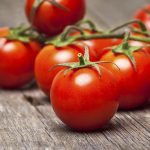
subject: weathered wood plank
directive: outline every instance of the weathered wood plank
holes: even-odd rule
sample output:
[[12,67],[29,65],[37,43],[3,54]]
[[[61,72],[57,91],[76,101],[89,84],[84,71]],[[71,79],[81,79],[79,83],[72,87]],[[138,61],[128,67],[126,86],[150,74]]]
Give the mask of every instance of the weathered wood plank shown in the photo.
[[22,148],[25,149],[41,148],[52,147],[55,145],[53,140],[45,130],[45,127],[41,121],[37,116],[38,114],[34,106],[30,105],[26,100],[21,92],[17,91],[0,91],[0,149],[4,148],[5,149],[13,149],[18,150]]

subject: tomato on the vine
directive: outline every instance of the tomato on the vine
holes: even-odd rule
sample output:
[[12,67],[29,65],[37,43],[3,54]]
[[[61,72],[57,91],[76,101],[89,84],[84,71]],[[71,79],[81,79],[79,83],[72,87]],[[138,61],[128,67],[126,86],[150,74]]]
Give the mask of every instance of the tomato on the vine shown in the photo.
[[[135,18],[141,20],[146,26],[149,31],[150,29],[150,5],[145,6],[147,7],[141,8],[136,12],[136,13],[134,17]],[[140,28],[139,25],[136,24],[132,25],[138,28]]]
[[9,88],[13,89],[15,88],[19,88],[25,85],[31,81],[33,79],[34,75],[34,64],[35,58],[39,52],[41,48],[40,44],[38,42],[34,41],[31,40],[30,42],[26,43],[23,42],[16,39],[16,40],[7,39],[7,35],[8,37],[10,33],[10,29],[6,27],[7,28],[1,28],[0,31],[0,88]]
[[[46,0],[41,1],[31,0],[26,0],[26,9],[25,7],[27,17],[28,19],[37,30],[42,33],[45,33],[46,35],[53,36],[57,34],[61,33],[66,26],[74,24],[83,18],[85,14],[85,0],[54,0],[50,1]],[[35,7],[35,3],[39,3],[38,5],[36,4],[36,9]]]
[[[90,51],[95,57],[96,58],[91,61],[94,61],[99,60],[104,54],[108,52],[110,47],[118,45],[123,41],[120,39],[116,39],[110,38],[106,39],[98,38],[100,39],[84,40],[80,40],[79,42],[84,44],[88,46]],[[91,31],[87,29],[84,29],[84,32],[88,34],[96,34],[96,32]],[[79,34],[79,32],[75,32],[75,33],[72,34],[74,35]]]
[[[103,65],[93,64],[93,62],[87,64],[87,58],[85,63],[82,57],[81,60],[82,55],[78,55],[80,58],[80,66],[78,62],[72,66],[74,67],[67,70],[63,70],[58,73],[54,79],[51,89],[50,96],[53,108],[58,117],[66,124],[70,127],[76,130],[81,131],[89,131],[103,128],[111,119],[117,111],[119,103],[118,99],[119,89],[117,82],[115,78],[112,73],[107,70]],[[101,71],[101,76],[99,75]],[[69,63],[68,66],[69,67]]]
[[[139,48],[139,50],[133,52],[133,56],[132,55],[130,60],[125,54],[118,53],[114,53],[111,51],[107,53],[99,60],[104,61],[106,61],[104,60],[110,61],[116,64],[120,69],[121,70],[114,73],[114,74],[118,76],[119,85],[121,90],[120,91],[120,95],[119,99],[120,103],[119,108],[122,109],[133,109],[139,107],[145,103],[148,99],[149,98],[150,84],[150,70],[147,68],[150,68],[150,56],[148,52],[149,48],[147,47],[143,48]],[[109,65],[107,68],[113,72],[113,67],[110,68]],[[134,66],[133,59],[132,61],[133,57],[135,59],[136,66]],[[130,53],[131,51],[128,54]]]
[[[146,43],[141,41],[131,40],[130,39],[129,44],[132,46],[136,46],[143,47],[147,47],[146,50],[150,55],[150,42],[148,43],[147,41]],[[142,39],[143,38],[148,38],[148,36],[143,34],[135,33],[131,34],[134,36],[136,36]]]
[[96,53],[98,58],[100,59],[104,54],[108,52],[110,47],[115,46],[120,44],[122,40],[118,39],[114,39],[110,38],[111,39],[100,39],[86,40],[82,42],[85,43],[88,47],[89,45],[89,48],[94,50]]
[[69,62],[74,62],[78,60],[77,57],[78,52],[79,52],[76,46],[70,45],[72,46],[59,47],[61,48],[56,47],[53,45],[47,45],[49,46],[45,46],[38,55],[35,62],[35,75],[37,83],[42,90],[49,96],[49,92],[51,87],[52,82],[57,73],[62,69],[64,69],[61,67],[57,68],[54,70],[50,72],[49,73],[49,69],[55,65],[62,63]]

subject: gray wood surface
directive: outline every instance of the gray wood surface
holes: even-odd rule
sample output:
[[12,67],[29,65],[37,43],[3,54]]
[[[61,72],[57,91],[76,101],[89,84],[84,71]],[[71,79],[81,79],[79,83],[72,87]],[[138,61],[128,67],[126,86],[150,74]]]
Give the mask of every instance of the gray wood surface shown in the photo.
[[[0,90],[0,149],[7,149],[22,150],[26,149],[30,150],[42,149],[53,150],[94,150],[150,150],[150,105],[148,104],[142,108],[138,110],[126,112],[120,111],[116,115],[108,126],[103,131],[99,131],[92,133],[79,133],[72,131],[65,126],[55,115],[50,105],[48,98],[35,86],[28,89],[21,89],[17,91],[8,91]],[[98,25],[104,28],[112,27],[124,21],[131,19],[133,13],[137,8],[142,6],[148,3],[148,0],[87,0],[88,4],[88,13],[87,17],[92,19],[97,22]],[[24,0],[0,0],[0,26],[14,26],[20,23],[25,22],[25,17],[23,12]]]

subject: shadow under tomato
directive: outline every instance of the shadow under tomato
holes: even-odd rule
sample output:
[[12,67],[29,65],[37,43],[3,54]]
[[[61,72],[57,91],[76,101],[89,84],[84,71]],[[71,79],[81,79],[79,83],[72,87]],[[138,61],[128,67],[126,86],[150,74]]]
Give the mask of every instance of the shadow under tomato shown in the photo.
[[55,131],[58,132],[74,133],[88,134],[92,134],[103,133],[110,131],[113,132],[114,130],[114,132],[119,130],[121,128],[121,124],[124,124],[125,121],[124,120],[120,120],[120,121],[119,123],[114,120],[113,120],[104,127],[100,129],[96,130],[87,131],[75,130],[62,123],[63,124],[59,124],[55,126]]
[[24,94],[24,97],[26,101],[27,101],[34,106],[39,106],[50,105],[50,103],[49,98],[45,96],[37,97],[31,96]]
[[143,105],[131,110],[127,110],[119,109],[118,112],[136,112],[150,109],[150,101],[147,102],[143,104]]
[[21,88],[19,89],[25,91],[26,91],[34,89],[37,89],[38,87],[34,79],[33,81]]

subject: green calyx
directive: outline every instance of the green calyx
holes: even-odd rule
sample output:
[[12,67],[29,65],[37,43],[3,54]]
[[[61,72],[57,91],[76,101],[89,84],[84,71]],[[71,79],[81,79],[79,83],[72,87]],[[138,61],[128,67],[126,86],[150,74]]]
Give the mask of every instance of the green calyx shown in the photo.
[[45,37],[42,35],[38,34],[35,30],[28,26],[28,27],[23,25],[19,25],[21,26],[14,28],[10,28],[9,31],[9,35],[8,35],[3,38],[7,38],[9,40],[17,40],[25,43],[29,43],[31,40],[35,40],[42,43],[43,42],[45,41]]
[[128,33],[126,33],[125,36],[123,43],[118,46],[112,47],[112,52],[116,54],[123,54],[128,57],[130,61],[131,61],[135,71],[136,71],[137,68],[135,59],[133,54],[134,54],[135,51],[139,51],[142,47],[138,46],[130,46],[128,41],[130,36],[130,34]]
[[18,40],[26,43],[30,42],[30,38],[29,35],[26,34],[27,31],[30,30],[31,27],[20,26],[15,28],[10,28],[9,33],[9,34],[6,38],[9,40]]
[[33,20],[36,13],[39,7],[40,7],[42,3],[47,1],[48,2],[52,4],[54,6],[60,9],[65,11],[69,11],[69,9],[62,5],[57,2],[55,1],[57,0],[34,0],[34,1],[30,14],[30,19],[33,24]]
[[79,62],[73,62],[60,64],[56,65],[50,69],[50,71],[56,68],[57,67],[61,66],[66,67],[68,68],[64,71],[64,75],[65,75],[70,71],[75,69],[79,69],[83,68],[92,67],[97,71],[100,76],[102,76],[101,72],[100,67],[99,65],[103,63],[113,63],[111,62],[105,61],[91,62],[89,59],[89,49],[86,45],[85,48],[85,52],[84,57],[80,52],[78,55]]

